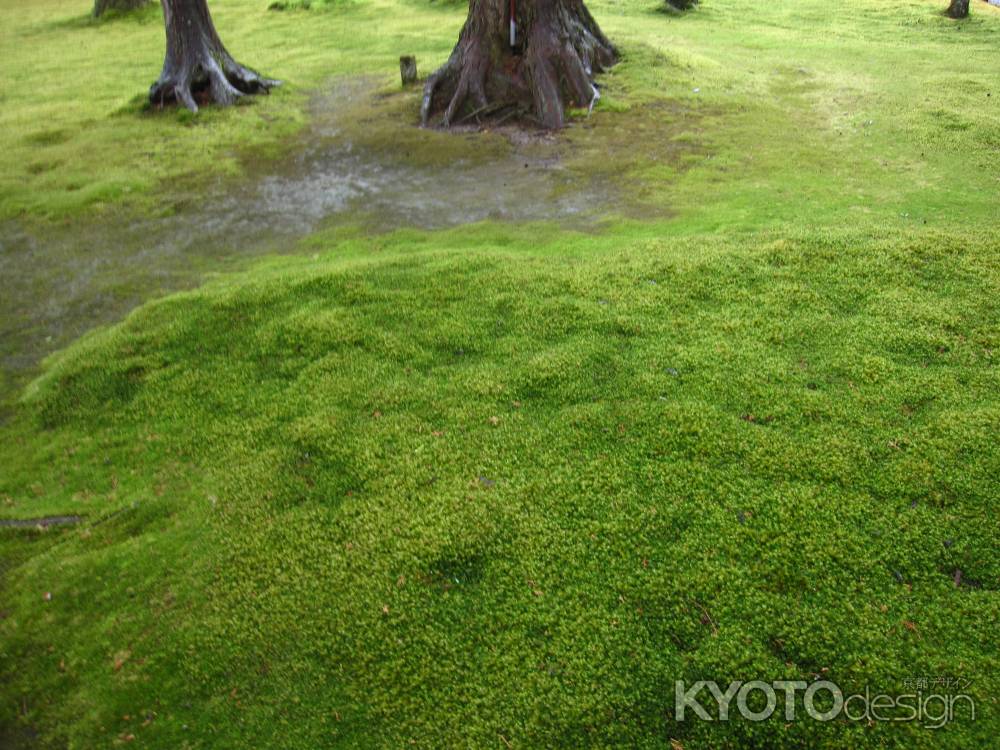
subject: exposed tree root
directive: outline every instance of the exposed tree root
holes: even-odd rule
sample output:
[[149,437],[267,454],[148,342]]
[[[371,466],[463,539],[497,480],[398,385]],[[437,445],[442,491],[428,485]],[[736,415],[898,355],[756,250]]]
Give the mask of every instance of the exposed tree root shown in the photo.
[[84,520],[83,516],[73,515],[64,515],[62,516],[51,516],[29,519],[0,519],[0,527],[17,528],[46,528],[54,526],[69,525],[77,524]]
[[210,55],[204,55],[196,63],[185,65],[181,70],[165,72],[151,88],[149,94],[150,102],[158,107],[177,103],[196,113],[201,105],[212,103],[222,106],[228,106],[237,102],[244,95],[268,93],[271,88],[280,85],[280,81],[265,78],[237,63],[226,55],[221,63]]
[[592,108],[600,96],[594,77],[617,62],[617,51],[600,30],[581,0],[522,0],[522,15],[518,16],[523,41],[515,48],[510,48],[502,22],[502,4],[494,0],[472,0],[468,21],[449,60],[426,80],[420,118],[426,127],[438,113],[442,127],[451,127],[455,122],[499,112],[515,105],[532,112],[543,127],[557,129],[565,124],[565,106]]

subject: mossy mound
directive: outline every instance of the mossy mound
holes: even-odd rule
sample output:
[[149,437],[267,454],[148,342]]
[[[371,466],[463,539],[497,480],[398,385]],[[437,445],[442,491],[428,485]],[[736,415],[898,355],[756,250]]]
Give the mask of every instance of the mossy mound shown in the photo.
[[[91,336],[51,363],[4,434],[0,494],[6,515],[77,513],[90,519],[82,527],[44,532],[3,542],[18,561],[5,586],[0,720],[7,726],[31,725],[52,742],[100,747],[129,734],[151,746],[420,746],[489,745],[662,747],[666,736],[690,746],[972,747],[996,735],[987,700],[999,686],[994,629],[1000,610],[995,493],[1000,461],[992,440],[1000,427],[995,248],[971,235],[959,241],[931,233],[878,239],[858,235],[669,241],[638,228],[603,237],[485,227],[461,234],[406,234],[271,265],[142,307],[120,326]],[[915,723],[672,721],[675,680],[830,679],[849,691],[903,692],[914,674],[971,677],[981,713],[973,723],[960,714],[943,735]]]

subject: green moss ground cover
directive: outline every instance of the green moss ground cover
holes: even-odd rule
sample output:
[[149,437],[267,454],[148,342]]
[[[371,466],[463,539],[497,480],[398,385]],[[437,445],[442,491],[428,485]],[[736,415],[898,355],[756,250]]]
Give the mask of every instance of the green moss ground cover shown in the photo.
[[[558,142],[569,175],[606,177],[634,193],[637,213],[586,231],[491,222],[439,232],[317,233],[298,253],[147,304],[50,359],[0,429],[0,519],[83,514],[84,524],[45,531],[0,529],[0,743],[18,747],[670,747],[988,747],[998,732],[998,558],[1000,268],[995,220],[998,157],[995,52],[1000,16],[977,7],[966,25],[943,20],[936,3],[796,2],[767,6],[736,0],[707,1],[689,15],[664,16],[655,3],[595,2],[595,13],[626,53],[596,117],[576,124]],[[455,5],[380,1],[269,13],[264,3],[217,2],[216,19],[236,55],[292,84],[267,100],[194,118],[142,114],[132,98],[155,73],[160,45],[156,14],[91,26],[65,1],[12,6],[4,56],[28,71],[30,29],[41,73],[3,74],[3,210],[28,222],[101,213],[104,199],[67,189],[75,172],[105,186],[128,179],[131,211],[149,210],[175,180],[248,169],[245,154],[276,153],[306,118],[306,92],[330,74],[390,69],[401,45],[428,60],[444,58],[463,15]],[[915,723],[673,721],[674,680],[833,679],[846,690],[902,692],[914,677],[970,678],[978,715],[933,731]],[[46,43],[68,49],[104,94],[59,101],[80,82],[39,52]],[[371,140],[405,132],[410,97],[366,129]],[[45,153],[54,167],[34,175],[15,171]],[[100,55],[126,38],[134,57]]]

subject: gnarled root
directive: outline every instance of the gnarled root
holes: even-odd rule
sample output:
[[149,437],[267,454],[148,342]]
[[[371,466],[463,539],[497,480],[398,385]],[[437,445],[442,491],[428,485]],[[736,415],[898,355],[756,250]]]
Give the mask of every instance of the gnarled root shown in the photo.
[[565,104],[592,109],[601,95],[593,77],[616,63],[618,58],[616,49],[605,37],[582,2],[541,4],[528,40],[525,57],[537,116],[546,128],[560,128],[565,123]]
[[149,93],[149,101],[156,106],[178,103],[197,113],[200,104],[212,103],[222,106],[232,105],[242,96],[248,94],[268,93],[271,88],[280,85],[280,81],[266,78],[232,60],[228,54],[212,55],[207,52],[199,56],[195,62],[187,61],[178,67],[166,66],[160,78],[152,86]]
[[486,80],[490,65],[490,55],[483,48],[482,41],[474,38],[461,40],[449,59],[444,65],[429,77],[425,85],[421,109],[421,122],[426,126],[438,100],[443,99],[447,100],[442,121],[443,127],[450,127],[455,117],[469,98],[480,109],[487,109],[489,101],[486,92]]
[[516,50],[510,47],[502,25],[482,20],[496,18],[496,9],[486,8],[492,0],[475,0],[471,3],[469,19],[449,60],[426,81],[421,110],[421,121],[426,127],[436,113],[441,113],[441,126],[448,127],[472,116],[483,117],[511,108],[533,113],[535,119],[545,128],[558,129],[564,125],[566,105],[592,109],[600,95],[593,77],[618,62],[617,51],[600,30],[581,0],[536,0],[532,3],[520,0],[525,13],[520,22],[522,44]]

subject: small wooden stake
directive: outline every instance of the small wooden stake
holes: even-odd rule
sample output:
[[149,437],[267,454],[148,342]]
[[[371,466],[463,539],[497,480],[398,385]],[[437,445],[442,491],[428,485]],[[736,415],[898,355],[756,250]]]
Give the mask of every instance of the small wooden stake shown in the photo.
[[400,56],[400,69],[402,84],[406,86],[417,81],[417,64],[415,56]]

